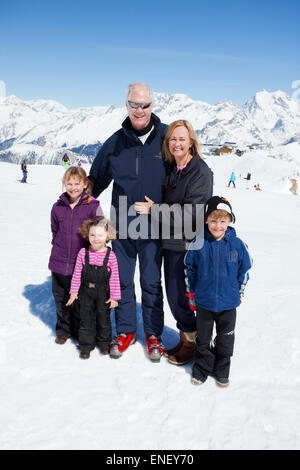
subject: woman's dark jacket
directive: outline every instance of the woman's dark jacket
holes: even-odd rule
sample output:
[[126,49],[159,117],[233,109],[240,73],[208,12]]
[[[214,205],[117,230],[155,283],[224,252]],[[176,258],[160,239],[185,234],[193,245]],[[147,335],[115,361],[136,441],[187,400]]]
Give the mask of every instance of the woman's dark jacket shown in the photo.
[[[158,216],[161,223],[161,227],[162,245],[164,249],[176,251],[186,251],[190,242],[196,236],[190,234],[200,226],[203,233],[204,225],[204,205],[208,199],[212,196],[213,190],[213,173],[204,160],[200,159],[198,155],[194,155],[183,170],[177,170],[176,162],[169,167],[162,185],[162,198],[163,204],[152,206],[151,213],[156,218],[155,211],[159,210]],[[170,226],[170,237],[168,234],[168,226]],[[186,217],[186,224],[184,217]]]

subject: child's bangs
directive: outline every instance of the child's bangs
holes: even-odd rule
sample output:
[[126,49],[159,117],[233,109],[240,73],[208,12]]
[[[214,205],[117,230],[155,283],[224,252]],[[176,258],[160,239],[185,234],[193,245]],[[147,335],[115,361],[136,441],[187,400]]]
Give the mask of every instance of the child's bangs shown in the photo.
[[227,218],[231,221],[231,215],[225,210],[221,209],[217,209],[210,213],[209,217],[212,217],[216,219]]
[[85,172],[82,168],[78,167],[70,167],[65,173],[63,177],[63,182],[64,186],[70,179],[70,178],[74,178],[78,179],[79,182],[84,181],[82,182],[86,182],[87,178],[87,176]]

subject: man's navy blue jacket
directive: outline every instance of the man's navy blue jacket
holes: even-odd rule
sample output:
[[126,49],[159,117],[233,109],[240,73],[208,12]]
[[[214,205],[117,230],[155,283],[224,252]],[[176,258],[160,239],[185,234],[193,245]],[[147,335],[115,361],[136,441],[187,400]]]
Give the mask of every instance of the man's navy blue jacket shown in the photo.
[[127,196],[127,207],[131,206],[137,201],[145,201],[145,195],[157,203],[161,203],[162,182],[166,173],[166,164],[163,160],[161,150],[163,140],[167,126],[161,122],[157,116],[152,113],[152,119],[154,124],[154,128],[143,145],[140,139],[135,135],[131,125],[130,120],[128,116],[122,124],[122,128],[117,131],[109,138],[105,142],[99,151],[91,167],[89,178],[93,183],[93,196],[98,197],[109,185],[113,179],[112,204],[118,211],[119,205],[119,196]]
[[202,241],[196,238],[191,244],[185,258],[185,267],[187,287],[189,292],[195,292],[195,305],[210,311],[217,312],[234,309],[240,304],[240,295],[243,295],[246,284],[249,278],[248,272],[252,265],[252,260],[249,254],[247,245],[240,239],[236,235],[234,227],[228,227],[224,236],[220,241],[215,240],[207,228],[205,228],[204,237],[204,243],[202,248],[197,249],[197,244]]

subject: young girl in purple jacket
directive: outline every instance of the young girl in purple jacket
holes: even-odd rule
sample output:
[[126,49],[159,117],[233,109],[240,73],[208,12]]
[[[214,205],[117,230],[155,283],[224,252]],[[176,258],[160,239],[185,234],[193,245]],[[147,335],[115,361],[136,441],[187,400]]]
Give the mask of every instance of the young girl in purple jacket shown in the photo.
[[84,170],[80,167],[70,167],[65,173],[62,181],[63,186],[66,190],[52,207],[51,216],[52,248],[49,263],[49,268],[52,273],[52,292],[55,300],[57,316],[56,331],[56,343],[60,344],[64,344],[70,336],[78,338],[79,316],[79,304],[77,299],[71,306],[65,306],[68,300],[73,270],[79,250],[85,246],[85,242],[79,232],[79,228],[82,224],[84,220],[94,217],[103,215],[99,202],[90,195],[90,182]]

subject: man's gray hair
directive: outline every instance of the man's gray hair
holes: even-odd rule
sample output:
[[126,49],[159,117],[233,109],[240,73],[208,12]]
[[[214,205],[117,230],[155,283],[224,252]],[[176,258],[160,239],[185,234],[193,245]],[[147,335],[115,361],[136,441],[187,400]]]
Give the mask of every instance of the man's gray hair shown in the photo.
[[136,82],[132,84],[129,84],[128,89],[127,97],[126,98],[126,103],[130,95],[134,88],[145,88],[148,92],[150,99],[150,100],[152,104],[154,99],[153,94],[151,88],[144,82]]

